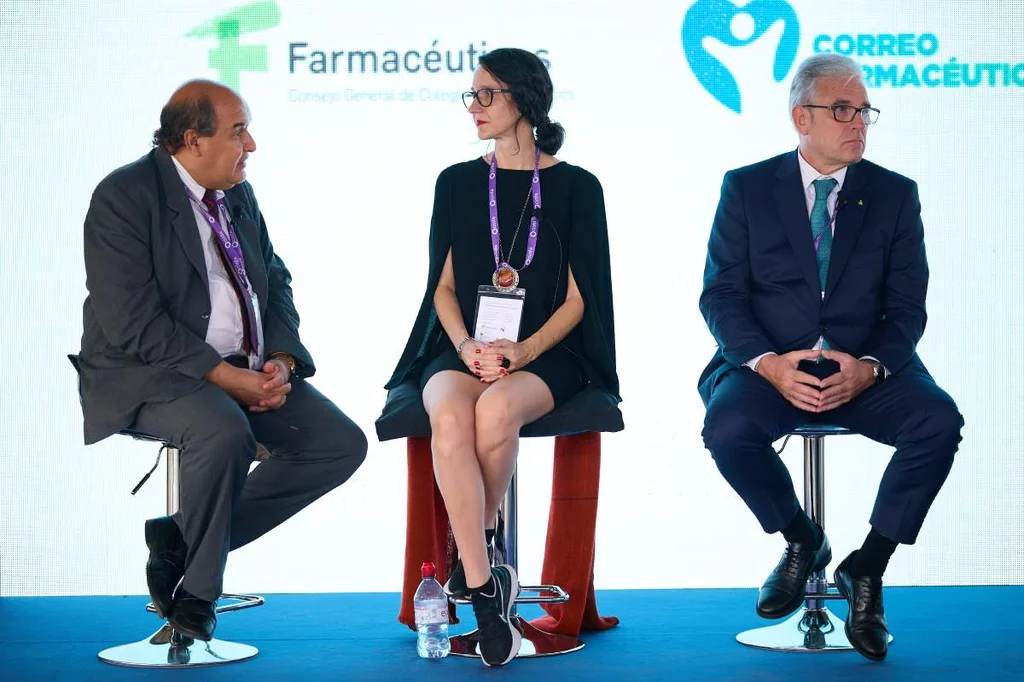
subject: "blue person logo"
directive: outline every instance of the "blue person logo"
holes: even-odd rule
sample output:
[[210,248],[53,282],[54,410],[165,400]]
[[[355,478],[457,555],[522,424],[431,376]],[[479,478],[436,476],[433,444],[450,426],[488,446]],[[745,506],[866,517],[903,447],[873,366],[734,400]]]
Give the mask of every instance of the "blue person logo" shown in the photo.
[[[784,22],[783,31],[774,59],[772,72],[775,82],[782,82],[795,62],[799,41],[799,26],[795,10],[784,0],[754,0],[741,8],[728,0],[698,0],[688,10],[684,18],[681,34],[685,56],[699,82],[719,102],[736,113],[741,113],[741,94],[735,78],[723,64],[706,50],[703,43],[706,38],[713,38],[730,47],[744,47],[759,39],[778,21]],[[753,20],[753,32],[746,38],[737,37],[733,20],[744,15]]]

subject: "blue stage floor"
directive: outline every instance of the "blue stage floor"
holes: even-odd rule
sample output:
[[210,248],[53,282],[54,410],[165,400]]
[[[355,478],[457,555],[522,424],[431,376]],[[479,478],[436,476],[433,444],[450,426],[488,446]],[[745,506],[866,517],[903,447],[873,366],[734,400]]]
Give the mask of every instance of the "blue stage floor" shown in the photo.
[[[184,679],[195,680],[418,680],[466,679],[617,680],[886,680],[942,682],[949,680],[1024,680],[1024,587],[950,587],[946,588],[888,588],[885,594],[889,626],[895,638],[887,662],[872,664],[855,653],[787,654],[748,649],[734,642],[736,632],[763,624],[754,613],[754,589],[635,591],[600,591],[601,612],[622,618],[621,626],[604,633],[585,635],[586,649],[563,657],[515,661],[504,669],[485,669],[478,660],[451,658],[438,662],[422,661],[415,654],[415,634],[397,623],[397,594],[269,595],[263,608],[221,615],[217,637],[249,643],[261,649],[257,659],[233,665],[184,671],[151,671],[115,667],[100,663],[95,654],[108,646],[144,639],[159,627],[157,616],[143,612],[143,597],[0,598],[0,680]],[[471,609],[459,611],[469,621],[453,628],[454,633],[472,629]],[[842,602],[833,602],[835,611],[846,614]]]

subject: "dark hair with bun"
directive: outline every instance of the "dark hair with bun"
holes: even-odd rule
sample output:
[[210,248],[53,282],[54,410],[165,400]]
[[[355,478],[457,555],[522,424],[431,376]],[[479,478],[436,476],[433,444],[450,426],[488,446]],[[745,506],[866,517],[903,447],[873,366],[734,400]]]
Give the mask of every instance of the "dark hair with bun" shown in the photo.
[[500,48],[487,53],[479,58],[480,65],[496,78],[506,84],[520,114],[536,131],[536,145],[545,153],[555,155],[564,142],[565,130],[560,124],[549,119],[548,115],[553,99],[553,85],[547,69],[539,57],[528,51],[516,48]]

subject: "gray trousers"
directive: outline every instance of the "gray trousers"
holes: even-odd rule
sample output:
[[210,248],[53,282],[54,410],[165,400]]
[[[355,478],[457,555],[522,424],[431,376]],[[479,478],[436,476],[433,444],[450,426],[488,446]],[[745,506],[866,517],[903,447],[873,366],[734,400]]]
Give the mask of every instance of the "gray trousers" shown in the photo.
[[[193,595],[212,601],[220,597],[228,552],[255,540],[328,492],[345,482],[365,460],[368,440],[358,426],[310,384],[300,380],[292,382],[292,391],[282,409],[256,414],[246,411],[221,389],[210,384],[192,394],[170,402],[144,405],[131,429],[163,439],[181,448],[179,513],[174,515],[188,548],[183,587]],[[259,442],[270,452],[270,457],[249,473]]]

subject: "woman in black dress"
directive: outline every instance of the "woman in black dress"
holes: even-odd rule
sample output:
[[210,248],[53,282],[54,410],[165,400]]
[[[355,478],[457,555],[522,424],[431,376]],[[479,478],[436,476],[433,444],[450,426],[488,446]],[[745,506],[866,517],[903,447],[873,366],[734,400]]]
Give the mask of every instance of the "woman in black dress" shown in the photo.
[[[462,558],[445,588],[451,595],[471,597],[479,628],[481,655],[486,665],[504,665],[517,654],[521,637],[509,620],[509,611],[520,588],[511,566],[489,566],[496,516],[515,467],[520,429],[553,409],[590,384],[617,395],[611,289],[606,220],[601,185],[591,173],[553,157],[564,139],[563,127],[547,118],[554,90],[546,68],[535,54],[517,49],[498,49],[484,55],[464,99],[481,139],[494,140],[494,153],[446,168],[437,179],[431,228],[429,281],[419,316],[388,389],[418,377],[424,406],[430,418],[435,475]],[[480,284],[526,290],[518,341],[501,339],[485,342],[471,338]]]

